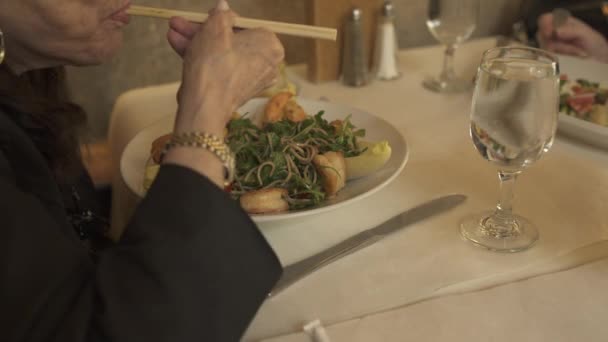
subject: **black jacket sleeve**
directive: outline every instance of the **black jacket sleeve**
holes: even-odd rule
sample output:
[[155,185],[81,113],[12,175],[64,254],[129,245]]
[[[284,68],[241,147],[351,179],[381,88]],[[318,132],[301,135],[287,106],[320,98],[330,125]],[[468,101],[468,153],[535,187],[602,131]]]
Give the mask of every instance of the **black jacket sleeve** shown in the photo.
[[276,256],[250,219],[227,194],[197,173],[178,166],[164,165],[156,181],[137,210],[121,242],[101,253],[98,263],[93,263],[85,250],[59,232],[40,200],[20,191],[9,182],[0,180],[2,236],[0,243],[0,341],[238,341],[282,271]]

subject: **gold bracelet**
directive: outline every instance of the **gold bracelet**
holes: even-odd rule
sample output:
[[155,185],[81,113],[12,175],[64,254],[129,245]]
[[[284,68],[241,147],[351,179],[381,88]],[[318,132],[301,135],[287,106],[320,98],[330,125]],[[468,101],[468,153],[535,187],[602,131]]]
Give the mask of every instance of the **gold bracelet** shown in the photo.
[[179,146],[182,147],[189,147],[204,148],[219,158],[223,164],[225,169],[225,176],[224,185],[229,186],[234,181],[235,173],[235,159],[229,147],[224,140],[212,134],[199,132],[185,132],[187,133],[173,134],[172,136],[165,146],[161,156],[161,161],[164,156],[171,148]]

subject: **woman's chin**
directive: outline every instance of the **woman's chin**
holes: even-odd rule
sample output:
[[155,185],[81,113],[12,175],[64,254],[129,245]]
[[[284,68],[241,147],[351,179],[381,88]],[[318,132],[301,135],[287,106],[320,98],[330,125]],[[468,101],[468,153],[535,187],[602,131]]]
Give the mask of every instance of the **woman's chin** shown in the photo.
[[120,50],[123,44],[123,36],[121,31],[116,34],[116,32],[111,39],[107,39],[101,43],[97,43],[92,46],[84,53],[76,59],[71,61],[71,64],[78,66],[91,66],[105,63],[111,60]]

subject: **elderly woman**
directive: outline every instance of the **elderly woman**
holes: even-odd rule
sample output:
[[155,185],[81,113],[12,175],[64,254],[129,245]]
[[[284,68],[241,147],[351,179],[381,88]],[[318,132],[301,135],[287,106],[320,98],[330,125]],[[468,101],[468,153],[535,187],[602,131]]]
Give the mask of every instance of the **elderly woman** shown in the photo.
[[249,30],[233,33],[233,14],[222,0],[202,28],[179,18],[172,19],[168,35],[171,46],[184,57],[182,86],[178,95],[179,107],[174,129],[174,136],[189,137],[194,133],[207,136],[195,148],[176,144],[165,155],[159,176],[135,214],[121,241],[115,244],[104,240],[105,221],[95,214],[90,178],[84,172],[78,153],[78,128],[84,121],[82,111],[66,99],[61,69],[62,65],[96,65],[109,59],[121,45],[122,29],[128,22],[127,0],[1,0],[0,5],[0,29],[5,42],[0,47],[4,57],[0,70],[0,341],[237,341],[280,275],[281,268],[275,255],[250,219],[221,189],[227,157],[205,147],[211,145],[223,147],[223,130],[233,110],[270,84],[283,57],[282,46],[275,36],[263,30]]

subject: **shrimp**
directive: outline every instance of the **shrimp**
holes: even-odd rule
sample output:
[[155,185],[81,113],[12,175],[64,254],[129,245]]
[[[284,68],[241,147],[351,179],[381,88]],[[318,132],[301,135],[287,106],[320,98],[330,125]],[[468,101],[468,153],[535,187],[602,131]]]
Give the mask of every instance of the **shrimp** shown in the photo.
[[286,92],[281,92],[271,98],[265,107],[265,111],[264,122],[269,123],[273,123],[282,120],[284,116],[283,110],[285,106],[293,96],[293,94]]
[[328,196],[332,196],[334,195],[345,186],[346,176],[346,169],[345,160],[342,152],[331,152],[331,151],[324,154],[316,155],[312,161],[323,180],[323,186]]
[[300,122],[306,119],[308,115],[304,110],[295,100],[291,99],[291,100],[287,102],[283,109],[284,117],[293,122]]
[[270,188],[248,192],[240,197],[240,205],[245,211],[251,214],[257,214],[281,212],[289,209],[289,205],[285,198],[288,194],[287,189],[277,188]]
[[168,134],[162,136],[158,138],[152,143],[151,152],[150,152],[153,160],[156,164],[160,164],[161,160],[161,154],[164,148],[168,141],[172,138],[172,134]]

